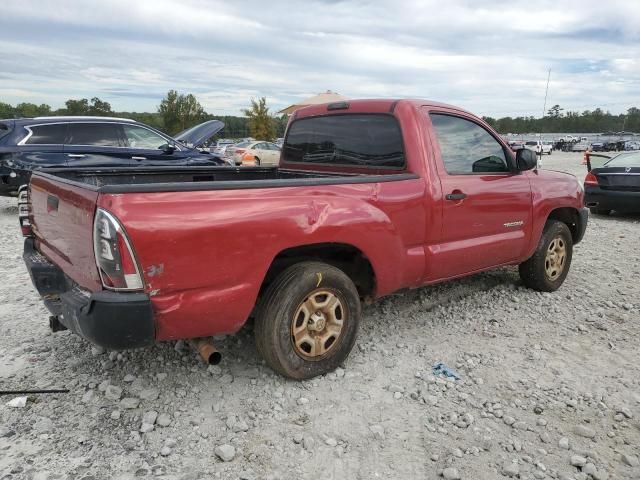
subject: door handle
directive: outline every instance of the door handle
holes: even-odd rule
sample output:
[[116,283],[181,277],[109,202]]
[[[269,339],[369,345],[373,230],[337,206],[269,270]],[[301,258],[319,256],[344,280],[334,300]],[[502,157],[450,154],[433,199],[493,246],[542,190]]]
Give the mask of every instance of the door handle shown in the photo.
[[83,158],[87,155],[81,154],[68,154],[67,156],[70,158]]
[[133,156],[131,157],[133,160],[137,160],[139,161],[148,159],[146,157],[142,156]]
[[467,196],[465,193],[459,192],[455,192],[457,193],[453,193],[447,194],[445,198],[448,200],[454,201],[461,200],[465,199]]

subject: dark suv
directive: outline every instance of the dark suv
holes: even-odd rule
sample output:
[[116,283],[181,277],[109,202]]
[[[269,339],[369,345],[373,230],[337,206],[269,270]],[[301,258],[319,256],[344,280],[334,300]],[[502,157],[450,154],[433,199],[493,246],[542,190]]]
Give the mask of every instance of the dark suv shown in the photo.
[[47,167],[99,167],[190,166],[229,165],[223,159],[197,148],[224,127],[224,123],[216,120],[205,122],[183,132],[172,138],[146,125],[132,120],[107,117],[41,117],[4,120],[0,120],[0,196],[15,196],[20,186],[28,183],[32,170]]

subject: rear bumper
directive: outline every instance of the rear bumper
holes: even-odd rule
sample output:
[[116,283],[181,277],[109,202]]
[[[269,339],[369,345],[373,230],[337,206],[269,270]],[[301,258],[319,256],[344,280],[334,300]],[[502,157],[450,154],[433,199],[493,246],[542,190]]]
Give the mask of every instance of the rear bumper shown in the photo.
[[155,342],[155,323],[151,303],[146,293],[125,293],[109,291],[90,292],[73,283],[60,268],[50,262],[34,248],[33,239],[25,239],[23,258],[35,287],[43,299],[46,306],[66,328],[94,344],[113,350],[136,348],[150,345]]
[[608,190],[604,190],[599,187],[586,185],[585,188],[585,206],[591,208],[596,208],[606,210],[613,210],[629,212],[636,212],[640,211],[640,192]]

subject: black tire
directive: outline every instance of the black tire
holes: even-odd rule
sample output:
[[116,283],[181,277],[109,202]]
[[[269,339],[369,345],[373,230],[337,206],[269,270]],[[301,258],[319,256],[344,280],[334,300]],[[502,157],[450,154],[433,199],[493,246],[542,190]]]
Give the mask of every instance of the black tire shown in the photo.
[[260,166],[260,159],[257,157],[255,157],[255,163],[256,165],[254,166]]
[[[307,379],[333,371],[347,358],[355,343],[361,314],[361,305],[357,290],[351,279],[341,270],[325,263],[309,261],[296,264],[283,271],[264,292],[256,314],[254,330],[257,350],[271,368],[284,376],[299,380]],[[303,326],[306,333],[312,324],[312,315],[307,316],[300,310],[305,302],[315,295],[321,297],[325,290],[339,300],[341,330],[332,342],[330,337],[322,347],[327,349],[323,354],[315,356],[311,351],[306,356],[303,349],[312,347],[310,343],[296,346],[294,339],[294,328]],[[322,333],[309,330],[308,336],[318,335]],[[333,317],[337,317],[338,307],[335,307]],[[326,320],[326,325],[330,325],[330,320]]]
[[[519,265],[519,274],[524,284],[528,287],[535,290],[547,292],[552,292],[558,289],[564,281],[569,271],[572,258],[573,243],[571,233],[565,223],[554,220],[548,220],[545,226],[537,248],[533,256]],[[551,253],[550,249],[554,240],[556,240],[556,245],[563,245],[565,252],[561,270],[555,269],[556,263],[556,257],[550,260],[547,257],[547,252]],[[549,270],[556,271],[556,275],[548,274]]]
[[550,149],[548,153],[548,155],[552,155],[552,153],[553,149]]
[[589,208],[591,214],[597,215],[608,216],[611,212],[611,210],[609,209],[603,209],[592,207]]

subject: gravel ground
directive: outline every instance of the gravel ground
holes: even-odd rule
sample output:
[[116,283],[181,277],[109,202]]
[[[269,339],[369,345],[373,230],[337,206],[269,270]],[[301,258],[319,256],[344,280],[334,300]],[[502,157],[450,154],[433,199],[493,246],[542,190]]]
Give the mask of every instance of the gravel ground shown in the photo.
[[[206,368],[182,342],[159,344],[152,348],[123,352],[103,352],[67,332],[49,333],[46,311],[33,288],[21,259],[22,242],[17,225],[15,199],[0,199],[0,389],[67,387],[68,394],[30,396],[24,409],[6,405],[14,396],[0,396],[0,479],[123,479],[135,477],[253,479],[414,479],[489,479],[509,477],[524,479],[640,479],[640,289],[640,216],[591,217],[585,240],[575,248],[572,269],[562,289],[550,295],[521,288],[516,269],[508,268],[386,298],[365,309],[359,341],[344,366],[330,375],[299,383],[280,378],[263,365],[256,353],[250,327],[217,342],[225,358],[220,366]],[[578,154],[555,154],[544,159],[544,166],[584,175]],[[433,377],[432,365],[440,361],[457,370],[460,381]]]

